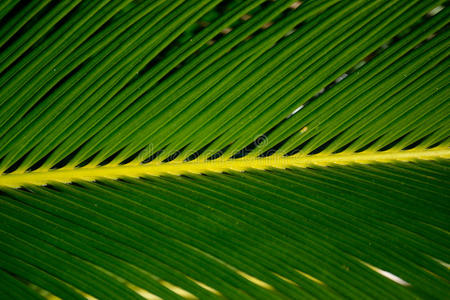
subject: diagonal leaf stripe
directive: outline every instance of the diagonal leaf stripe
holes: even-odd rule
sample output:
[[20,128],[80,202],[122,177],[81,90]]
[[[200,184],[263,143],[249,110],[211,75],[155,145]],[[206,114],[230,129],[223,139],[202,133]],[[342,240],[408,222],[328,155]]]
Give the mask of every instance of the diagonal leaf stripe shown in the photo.
[[[95,297],[132,297],[130,291],[147,290],[158,296],[173,298],[180,292],[173,285],[197,297],[241,297],[274,298],[319,296],[336,298],[385,296],[389,298],[424,296],[448,292],[448,270],[438,262],[448,262],[448,196],[441,198],[435,195],[448,195],[448,161],[432,162],[418,161],[413,163],[402,163],[304,168],[292,168],[286,171],[279,170],[218,173],[203,175],[148,177],[141,179],[127,178],[121,181],[103,180],[96,183],[79,182],[69,185],[55,183],[47,187],[28,185],[22,190],[2,189],[2,270],[33,282],[33,273],[46,272],[40,280],[53,282],[56,287],[50,291],[60,297],[81,290]],[[384,270],[403,280],[395,280],[376,270]],[[108,290],[104,289],[102,280],[108,280]],[[422,187],[417,189],[417,180],[421,181]],[[38,270],[28,273],[21,269]]]
[[[19,171],[81,165],[94,166],[107,162],[111,165],[138,160],[142,161],[164,149],[165,157],[160,154],[158,160],[162,161],[180,152],[175,161],[181,161],[191,157],[204,160],[223,149],[221,153],[224,157],[238,153],[261,134],[269,141],[259,146],[248,154],[254,157],[267,152],[274,153],[273,147],[283,144],[277,151],[281,154],[291,153],[296,147],[307,142],[303,151],[307,153],[320,149],[329,153],[339,150],[353,141],[349,149],[379,150],[406,134],[407,138],[396,146],[399,150],[427,136],[424,146],[429,146],[441,141],[445,133],[426,128],[428,119],[414,112],[423,106],[417,105],[412,107],[407,117],[392,119],[399,124],[385,127],[398,129],[387,136],[376,123],[369,122],[394,109],[400,110],[402,101],[409,106],[409,93],[401,87],[410,83],[410,89],[417,89],[433,76],[446,77],[445,43],[447,31],[426,42],[422,40],[446,25],[447,10],[421,21],[412,30],[375,57],[312,103],[308,98],[328,83],[321,78],[334,78],[348,68],[344,64],[354,63],[381,45],[389,38],[411,23],[437,3],[424,2],[401,14],[396,8],[408,9],[400,2],[363,4],[356,2],[351,5],[341,3],[323,11],[331,2],[302,5],[284,19],[262,32],[254,38],[243,42],[219,60],[226,52],[216,53],[222,46],[230,47],[248,34],[283,8],[281,4],[273,4],[273,10],[260,10],[261,19],[251,18],[252,23],[238,31],[233,31],[194,58],[155,89],[133,103],[131,102],[145,91],[133,92],[138,86],[150,89],[164,73],[214,35],[253,7],[238,6],[196,36],[194,49],[188,42],[157,64],[154,72],[146,72],[128,87],[114,96],[120,86],[104,85],[93,74],[77,84],[81,86],[89,86],[89,81],[101,89],[92,94],[81,88],[71,91],[63,86],[80,79],[89,69],[79,71],[59,88],[32,107],[21,121],[20,116],[37,100],[20,102],[10,92],[4,100],[12,106],[7,117],[22,107],[18,118],[4,121],[1,151],[4,157],[1,162],[3,169]],[[421,89],[420,102],[433,95],[433,102],[427,105],[428,110],[436,110],[445,99],[445,81],[436,80],[436,88]],[[24,85],[22,74],[42,86],[42,82],[32,76],[36,71],[31,65],[21,69],[14,65],[15,80],[7,81],[3,90],[7,93],[14,84]],[[112,75],[109,63],[115,56],[105,48],[104,55],[92,57],[85,66],[101,63],[104,70]],[[66,52],[51,44],[56,60],[53,70],[58,70],[58,61],[64,64],[70,51],[79,51],[74,47],[67,48]],[[309,17],[310,21],[272,47],[274,41],[281,38],[292,26]],[[124,56],[125,46],[136,47],[132,42],[113,50],[127,61],[138,53],[128,58]],[[421,119],[423,125],[406,132],[401,122],[412,124]],[[363,91],[358,87],[368,80],[375,89],[367,88],[364,97],[357,95]],[[300,104],[304,109],[289,117],[288,112]],[[157,19],[146,26],[152,30],[160,28]],[[73,29],[74,39],[79,38],[81,43],[87,38]],[[201,75],[188,85],[183,84],[197,72]],[[312,67],[322,69],[318,76],[307,76],[313,71]],[[433,69],[429,61],[437,62],[440,69]],[[375,38],[369,44],[364,41],[372,34]],[[326,63],[330,59],[339,61],[339,65]],[[246,130],[230,130],[237,124]],[[158,53],[150,49],[149,59]],[[51,58],[44,56],[35,65]],[[160,6],[153,4],[149,9],[157,10]],[[146,32],[135,31],[137,38]],[[195,156],[199,149],[209,150]],[[125,29],[131,22],[119,24]],[[208,86],[212,86],[205,95],[201,95]],[[442,89],[441,97],[433,94]],[[106,40],[99,48],[109,46]],[[365,103],[367,109],[361,110],[361,103]],[[91,10],[89,5],[78,9]],[[332,67],[322,68],[319,62]],[[144,118],[150,111],[150,121]],[[440,115],[445,119],[445,108]],[[362,124],[365,131],[357,130]],[[397,66],[408,68],[400,71]],[[171,96],[175,90],[179,96]],[[189,74],[184,81],[180,79]],[[224,89],[226,83],[230,88]]]
[[7,0],[0,2],[0,299],[422,299],[444,299],[450,294],[449,253],[449,169],[449,16],[448,1],[440,0],[305,0],[156,0],[152,1],[124,0],[66,1],[46,0]]

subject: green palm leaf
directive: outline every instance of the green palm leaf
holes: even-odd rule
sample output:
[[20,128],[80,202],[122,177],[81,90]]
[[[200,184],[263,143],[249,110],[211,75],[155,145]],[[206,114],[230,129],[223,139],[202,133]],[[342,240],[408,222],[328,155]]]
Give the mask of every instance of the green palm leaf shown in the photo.
[[0,4],[0,295],[2,299],[138,299],[302,299],[306,298],[443,299],[450,295],[449,274],[449,111],[448,9],[446,1],[352,1],[348,0],[288,1],[222,1],[218,0],[152,1],[5,1]]

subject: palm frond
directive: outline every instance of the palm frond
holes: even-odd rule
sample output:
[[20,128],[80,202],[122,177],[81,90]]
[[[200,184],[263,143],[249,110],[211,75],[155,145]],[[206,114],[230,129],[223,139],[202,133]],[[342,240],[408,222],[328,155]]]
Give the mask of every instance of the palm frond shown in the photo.
[[448,2],[441,0],[352,1],[348,0],[284,1],[157,0],[153,1],[6,1],[0,3],[0,231],[0,291],[5,298],[120,299],[230,298],[235,299],[362,298],[443,298],[449,293],[448,254],[449,207],[448,202],[449,115]]

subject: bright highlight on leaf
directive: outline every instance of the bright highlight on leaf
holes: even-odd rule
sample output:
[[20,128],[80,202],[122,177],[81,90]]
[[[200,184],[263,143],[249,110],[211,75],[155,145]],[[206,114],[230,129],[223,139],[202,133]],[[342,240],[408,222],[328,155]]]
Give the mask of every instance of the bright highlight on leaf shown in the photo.
[[186,0],[98,0],[92,1],[4,0],[0,8],[0,298],[11,299],[375,299],[441,299],[450,294],[449,275],[449,112],[449,3],[442,0],[409,1],[329,0],[286,1]]

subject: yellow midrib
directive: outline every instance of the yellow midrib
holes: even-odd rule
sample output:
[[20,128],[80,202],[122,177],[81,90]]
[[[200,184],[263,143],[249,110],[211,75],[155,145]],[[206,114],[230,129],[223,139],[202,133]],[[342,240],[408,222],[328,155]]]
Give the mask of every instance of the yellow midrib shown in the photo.
[[0,176],[0,186],[11,187],[16,188],[27,184],[44,185],[53,182],[59,182],[66,183],[81,180],[91,181],[102,178],[116,179],[122,177],[137,177],[147,175],[158,176],[164,174],[170,174],[179,175],[188,173],[221,172],[229,170],[243,171],[249,169],[259,169],[297,167],[305,167],[313,165],[317,165],[324,166],[334,164],[369,163],[374,162],[405,161],[410,161],[418,159],[425,159],[450,158],[450,151],[447,147],[438,149],[426,150],[391,151],[379,152],[368,152],[349,154],[333,154],[323,155],[319,154],[310,156],[293,156],[287,157],[274,155],[266,158],[258,158],[248,159],[248,158],[228,160],[221,159],[199,162],[151,163],[143,165],[125,165],[109,166],[90,168],[63,169],[54,170],[4,174]]

